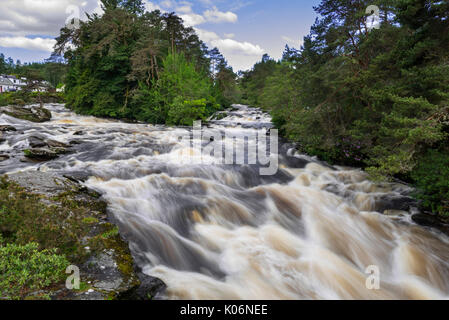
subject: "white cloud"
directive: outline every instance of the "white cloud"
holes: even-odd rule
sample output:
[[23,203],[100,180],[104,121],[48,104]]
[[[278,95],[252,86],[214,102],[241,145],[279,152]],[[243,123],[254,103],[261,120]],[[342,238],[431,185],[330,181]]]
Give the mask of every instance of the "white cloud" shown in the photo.
[[220,37],[214,32],[201,29],[197,28],[195,28],[195,30],[201,40],[207,43],[210,43],[211,41],[220,39]]
[[246,55],[251,56],[259,56],[264,54],[264,50],[258,45],[253,44],[248,42],[240,42],[233,39],[217,39],[210,41],[212,45],[217,47],[224,53],[229,53]]
[[55,36],[59,34],[60,29],[65,23],[73,11],[69,13],[68,9],[75,8],[75,14],[81,19],[85,18],[85,12],[99,12],[99,0],[2,0],[0,6],[1,6],[0,15],[0,33],[4,36],[16,36],[39,35],[44,35]]
[[227,38],[231,39],[235,37],[235,34],[233,33],[226,33],[224,34],[225,38]]
[[215,7],[211,10],[206,10],[203,14],[206,19],[208,22],[219,23],[226,22],[230,23],[234,23],[238,21],[238,16],[234,13],[229,11],[227,12],[222,12],[217,9],[217,7]]
[[[146,10],[150,12],[152,11],[159,10],[162,12],[164,11],[160,6],[152,2],[147,1],[145,5]],[[160,4],[163,5],[163,3]]]
[[282,39],[287,42],[287,44],[293,45],[298,48],[302,46],[303,42],[304,41],[297,39],[299,40],[296,40],[286,36],[282,36]]
[[20,37],[0,37],[0,46],[10,48],[18,48],[32,50],[43,51],[48,52],[52,52],[53,48],[57,41],[53,39],[39,38],[32,38]]
[[180,16],[183,20],[185,23],[185,25],[191,27],[202,24],[206,21],[203,16],[194,13],[191,13],[187,14],[180,15]]

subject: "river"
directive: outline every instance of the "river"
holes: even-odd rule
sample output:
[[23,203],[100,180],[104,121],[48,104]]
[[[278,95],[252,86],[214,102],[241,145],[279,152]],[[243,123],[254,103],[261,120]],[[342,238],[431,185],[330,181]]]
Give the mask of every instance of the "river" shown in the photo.
[[[131,124],[74,114],[60,105],[45,105],[53,114],[53,121],[37,124],[1,115],[0,124],[11,124],[20,132],[8,134],[0,146],[0,153],[7,153],[12,157],[0,163],[0,174],[21,170],[52,171],[89,177],[84,184],[103,195],[119,226],[121,234],[129,240],[132,253],[136,261],[146,274],[162,279],[168,286],[165,298],[170,299],[436,299],[449,297],[449,238],[439,232],[416,225],[410,217],[414,207],[398,212],[392,203],[407,203],[411,188],[395,183],[372,183],[364,172],[355,168],[332,167],[313,158],[295,153],[289,144],[280,143],[278,152],[268,152],[268,160],[278,159],[278,170],[273,174],[261,175],[261,165],[223,164],[225,155],[201,153],[202,148],[222,141],[208,137],[181,139],[192,134],[193,128],[172,128],[142,124]],[[237,144],[244,146],[246,163],[255,156],[252,142],[244,140],[250,136],[268,137],[272,126],[270,117],[259,110],[238,105],[219,120],[211,121],[201,132],[211,130],[236,137]],[[72,152],[45,163],[22,162],[23,154],[33,136],[52,139],[72,145]],[[232,147],[234,138],[225,138],[224,144]]]

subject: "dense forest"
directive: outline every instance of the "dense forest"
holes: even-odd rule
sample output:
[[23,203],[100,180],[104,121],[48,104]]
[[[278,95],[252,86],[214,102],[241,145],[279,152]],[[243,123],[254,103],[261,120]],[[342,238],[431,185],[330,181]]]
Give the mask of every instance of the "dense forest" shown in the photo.
[[[300,143],[303,151],[332,162],[365,168],[375,178],[395,177],[416,184],[427,208],[443,215],[449,214],[449,20],[449,5],[448,1],[422,0],[380,0],[374,1],[324,0],[314,9],[319,16],[300,49],[286,48],[281,61],[275,61],[267,55],[250,71],[243,73],[240,82],[246,103],[264,108],[272,113],[275,122],[287,137]],[[377,5],[380,9],[380,22],[373,29],[365,9],[370,5]]]
[[39,81],[47,81],[53,88],[57,88],[58,86],[62,86],[67,72],[68,67],[61,58],[56,55],[53,55],[42,63],[35,62],[31,63],[22,63],[19,59],[15,62],[11,57],[5,58],[4,54],[0,53],[0,74],[14,75],[18,77],[26,77],[27,79]]
[[63,28],[56,47],[58,53],[65,55],[69,65],[69,70],[66,81],[66,91],[67,105],[76,111],[85,114],[118,118],[135,119],[152,123],[178,125],[191,125],[195,119],[205,119],[214,112],[230,104],[238,95],[236,76],[223,57],[217,49],[210,50],[198,37],[193,29],[185,27],[181,18],[172,13],[146,12],[142,0],[102,0],[103,15],[88,15],[86,22],[82,21],[79,29]]

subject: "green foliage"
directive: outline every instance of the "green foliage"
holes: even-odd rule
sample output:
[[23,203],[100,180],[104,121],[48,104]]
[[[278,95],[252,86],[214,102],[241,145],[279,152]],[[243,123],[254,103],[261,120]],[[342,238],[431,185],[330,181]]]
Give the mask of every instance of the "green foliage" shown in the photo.
[[[417,185],[425,179],[416,172],[425,172],[422,167],[428,153],[448,143],[449,109],[449,5],[442,1],[398,0],[357,1],[339,0],[323,0],[315,9],[321,17],[312,27],[311,34],[304,39],[304,44],[300,50],[286,48],[282,60],[277,63],[266,57],[249,72],[244,73],[240,82],[244,97],[248,103],[257,105],[271,112],[275,123],[286,137],[300,142],[304,151],[319,156],[328,161],[363,167],[376,179],[383,179],[395,176],[412,182],[411,175],[415,175]],[[435,197],[428,197],[427,204],[440,212],[445,191],[435,192],[440,183],[434,174],[424,194],[430,195],[432,189]],[[368,30],[366,8],[372,4],[379,6],[381,15],[381,24],[379,29]],[[440,170],[440,164],[427,161],[436,170]]]
[[48,249],[58,248],[60,253],[68,257],[71,261],[75,262],[80,261],[84,258],[85,252],[81,243],[83,235],[85,235],[89,227],[83,221],[86,216],[91,216],[92,209],[94,209],[93,204],[85,204],[72,201],[62,195],[54,199],[55,205],[48,206],[41,203],[39,196],[31,194],[15,184],[8,181],[4,178],[0,179],[0,233],[6,243],[14,243],[20,245],[25,245],[31,242],[35,242],[39,244],[41,248]]
[[[198,37],[193,29],[185,27],[181,18],[172,13],[163,14],[159,11],[144,12],[141,1],[123,1],[109,0],[103,2],[104,13],[101,17],[95,14],[88,17],[77,32],[63,27],[57,42],[57,53],[65,52],[65,56],[69,63],[69,69],[66,79],[66,89],[67,105],[78,112],[96,116],[133,119],[160,124],[185,124],[191,122],[192,118],[180,119],[184,116],[204,119],[211,110],[215,110],[218,103],[224,106],[237,98],[236,76],[226,63],[217,48],[209,52],[206,46]],[[202,99],[206,100],[206,110],[197,102]],[[190,111],[185,110],[190,104],[194,108]]]
[[70,264],[63,255],[58,255],[56,250],[39,250],[39,245],[36,243],[29,243],[25,245],[20,245],[12,244],[0,245],[0,297],[11,299],[20,299],[31,292],[45,288],[64,280],[66,267]]
[[32,92],[18,91],[16,92],[9,92],[0,94],[0,106],[13,105],[18,105],[22,106],[28,104],[36,104],[41,102],[44,103],[63,103],[65,100],[63,93],[38,92]]
[[418,197],[423,200],[424,206],[430,210],[445,216],[449,216],[449,151],[430,150],[418,159],[418,164],[414,169],[411,175],[416,184],[419,192]]

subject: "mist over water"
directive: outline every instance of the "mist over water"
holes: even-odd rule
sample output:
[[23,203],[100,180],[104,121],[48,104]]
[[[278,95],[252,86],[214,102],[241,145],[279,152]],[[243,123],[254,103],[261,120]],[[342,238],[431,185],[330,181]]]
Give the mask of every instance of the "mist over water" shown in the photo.
[[[417,226],[411,221],[410,212],[384,211],[390,209],[384,204],[390,199],[406,197],[411,191],[407,186],[389,183],[381,184],[371,182],[361,170],[346,168],[334,168],[304,155],[295,154],[285,145],[280,146],[279,171],[273,176],[260,176],[260,165],[224,165],[222,160],[214,155],[203,157],[200,150],[178,137],[191,133],[192,128],[171,128],[141,124],[132,124],[75,115],[60,105],[47,105],[53,114],[53,121],[41,124],[34,124],[1,115],[0,124],[13,124],[21,134],[10,134],[0,145],[0,152],[11,154],[10,159],[0,163],[0,173],[27,170],[51,171],[87,176],[86,185],[102,193],[124,236],[129,240],[133,255],[146,274],[162,279],[169,286],[164,298],[173,299],[432,299],[449,297],[449,238],[435,231]],[[259,132],[265,135],[272,126],[270,117],[259,110],[237,105],[235,110],[219,121],[212,121],[205,130],[218,130],[224,134],[230,132],[244,143],[246,136]],[[24,150],[29,147],[30,137],[37,135],[71,144],[74,152],[43,164],[19,162]],[[380,273],[380,290],[369,290],[365,284],[369,275],[365,272],[369,266],[377,266]],[[202,140],[202,147],[218,141]],[[190,161],[182,161],[185,154],[190,154]]]

